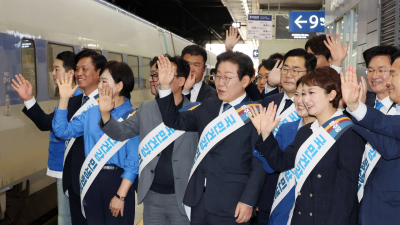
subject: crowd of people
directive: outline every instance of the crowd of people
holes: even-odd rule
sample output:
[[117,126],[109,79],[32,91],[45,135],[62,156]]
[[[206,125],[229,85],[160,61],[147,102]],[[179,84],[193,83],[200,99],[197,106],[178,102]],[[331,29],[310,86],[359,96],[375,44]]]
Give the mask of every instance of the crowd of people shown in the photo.
[[225,42],[226,52],[217,56],[217,65],[204,77],[206,71],[207,52],[197,44],[184,47],[180,56],[158,55],[151,60],[150,89],[156,99],[142,104],[135,110],[129,101],[134,85],[134,75],[127,63],[111,61],[92,50],[84,50],[76,55],[69,51],[58,54],[54,62],[52,75],[60,97],[59,104],[51,114],[46,114],[33,97],[31,84],[20,75],[16,75],[12,85],[24,101],[24,112],[41,131],[50,131],[48,175],[56,178],[58,198],[58,225],[134,224],[136,191],[138,204],[144,203],[143,219],[144,225],[186,225],[248,224],[271,225],[296,224],[307,225],[356,225],[397,224],[400,219],[400,178],[397,173],[400,169],[400,133],[396,131],[400,109],[400,50],[392,46],[376,46],[366,50],[363,54],[367,69],[365,78],[357,79],[356,69],[349,65],[343,72],[342,64],[347,55],[347,45],[343,46],[338,35],[319,35],[308,40],[304,48],[293,49],[282,55],[277,53],[264,60],[256,68],[250,56],[232,50],[240,39],[235,28],[229,28]]

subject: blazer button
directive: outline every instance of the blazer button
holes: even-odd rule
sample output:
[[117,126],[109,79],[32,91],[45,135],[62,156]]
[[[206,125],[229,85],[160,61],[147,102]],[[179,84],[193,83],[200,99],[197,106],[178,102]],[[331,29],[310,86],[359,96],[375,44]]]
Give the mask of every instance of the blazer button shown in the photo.
[[151,170],[151,173],[154,173],[154,170]]
[[298,196],[301,196],[301,192],[298,192]]
[[312,213],[310,211],[310,216],[312,216]]
[[320,178],[322,177],[321,174],[318,174],[317,177]]
[[313,197],[313,194],[311,192],[310,197]]
[[299,215],[301,215],[301,212],[299,212]]

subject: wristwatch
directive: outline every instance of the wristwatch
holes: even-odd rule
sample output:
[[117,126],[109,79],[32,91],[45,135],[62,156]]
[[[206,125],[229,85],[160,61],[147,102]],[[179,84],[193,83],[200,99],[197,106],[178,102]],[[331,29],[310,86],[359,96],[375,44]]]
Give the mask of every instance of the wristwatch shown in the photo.
[[119,199],[119,200],[124,201],[126,197],[123,197],[117,194],[114,195]]

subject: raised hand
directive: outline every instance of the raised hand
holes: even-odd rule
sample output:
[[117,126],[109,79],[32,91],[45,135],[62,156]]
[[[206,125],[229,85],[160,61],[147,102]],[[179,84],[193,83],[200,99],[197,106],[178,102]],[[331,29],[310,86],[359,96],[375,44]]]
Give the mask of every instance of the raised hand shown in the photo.
[[70,97],[72,97],[78,87],[78,85],[77,84],[74,88],[70,88],[72,87],[73,77],[73,75],[70,75],[66,73],[61,76],[61,80],[56,79],[58,80],[56,82],[59,88],[60,98],[60,99],[64,99],[69,100]]
[[277,87],[280,83],[281,71],[281,69],[283,65],[280,60],[277,60],[277,61],[274,67],[271,71],[268,77],[267,86],[268,84],[269,88]]
[[366,100],[367,90],[368,90],[366,81],[364,77],[361,77],[361,87],[360,92],[359,101],[365,104]]
[[229,29],[230,30],[226,30],[226,36],[225,45],[226,51],[233,51],[234,46],[238,43],[240,39],[240,34],[238,37],[238,28],[234,28],[232,25]]
[[256,129],[259,135],[260,133],[261,135],[261,119],[265,114],[267,109],[261,106],[263,105],[259,104],[260,112],[258,112],[257,108],[254,106],[250,107],[251,115],[249,114],[247,115],[250,119]]
[[191,71],[187,79],[186,80],[183,90],[183,93],[189,93],[192,87],[194,86],[195,82],[195,74],[191,74],[193,73]]
[[29,81],[25,80],[23,76],[20,73],[19,75],[15,75],[16,81],[13,78],[12,80],[13,84],[11,84],[12,88],[18,93],[21,98],[25,101],[31,100],[33,97],[33,90],[32,86]]
[[112,88],[106,83],[99,88],[99,108],[102,118],[104,124],[106,124],[109,120],[111,116],[110,110],[111,111],[115,106],[115,101],[112,94],[113,92]]
[[168,58],[162,55],[158,57],[157,66],[158,64],[158,70],[159,82],[162,90],[166,90],[170,88],[171,86],[171,82],[173,81],[174,77],[174,68],[171,64]]
[[336,34],[336,42],[332,33],[329,34],[331,35],[326,35],[327,39],[328,40],[323,42],[330,51],[332,60],[331,64],[337,66],[337,67],[341,67],[343,60],[346,58],[349,44],[346,44],[343,48],[341,41],[339,37],[339,34]]
[[263,138],[264,141],[280,122],[280,118],[279,118],[275,120],[275,117],[277,109],[277,105],[274,104],[274,102],[271,102],[268,106],[267,110],[263,117],[261,119],[260,124],[261,130],[261,134]]
[[359,102],[360,93],[361,85],[361,81],[358,85],[357,80],[356,70],[352,66],[348,66],[346,69],[346,76],[343,75],[343,72],[340,73],[341,82],[342,96],[342,97],[348,108],[352,111],[356,110],[358,108]]

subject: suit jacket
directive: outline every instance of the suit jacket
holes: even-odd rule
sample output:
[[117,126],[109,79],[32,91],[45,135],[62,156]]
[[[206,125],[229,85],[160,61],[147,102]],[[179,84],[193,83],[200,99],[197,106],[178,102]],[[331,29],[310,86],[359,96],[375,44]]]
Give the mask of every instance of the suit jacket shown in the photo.
[[[379,111],[367,105],[367,113],[362,121],[352,120],[360,125],[355,125],[353,129],[363,137],[381,154],[381,158],[377,163],[375,167],[372,171],[365,185],[363,199],[361,203],[360,221],[365,225],[380,224],[391,225],[397,224],[400,219],[400,157],[400,136],[398,130],[400,123],[400,116],[391,116],[385,115]],[[366,129],[370,129],[373,133],[370,132]]]
[[[259,215],[258,222],[261,224],[267,224],[268,220],[271,210],[275,193],[275,191],[279,176],[279,172],[275,172],[269,174],[265,176],[265,180],[264,185],[261,196],[260,201],[258,205],[259,209]],[[284,96],[284,93],[278,93],[260,100],[259,102],[264,106],[262,107],[268,107],[268,104],[273,101],[277,106],[278,109],[280,107],[279,106]],[[268,168],[268,166],[264,167]]]
[[[319,225],[323,224],[330,225],[336,225],[357,224],[358,212],[357,186],[360,166],[365,144],[364,140],[355,132],[350,128],[339,138],[319,162],[307,178],[297,198],[292,221],[292,225],[302,224],[307,225]],[[272,134],[263,142],[256,145],[256,149],[262,153],[266,158],[270,166],[276,171],[283,171],[294,168],[296,155],[302,144],[312,135],[311,124],[308,124],[299,130],[293,142],[283,151],[280,150],[278,143]]]
[[[184,204],[192,207],[197,205],[202,195],[205,194],[205,207],[208,212],[218,216],[234,217],[236,207],[239,201],[255,208],[259,199],[265,174],[262,165],[252,154],[257,136],[257,131],[251,123],[247,124],[238,129],[216,144],[204,157],[190,179],[188,185],[183,202]],[[160,108],[163,120],[166,125],[175,129],[198,132],[199,137],[207,125],[219,115],[220,108],[222,104],[222,100],[215,98],[208,99],[201,105],[192,111],[182,112],[178,112],[174,102],[172,94],[156,100]],[[205,179],[207,179],[206,190],[204,193]],[[247,96],[243,101],[248,101],[250,100]]]
[[[75,194],[80,195],[79,179],[79,175],[81,167],[85,159],[84,148],[84,140],[83,136],[76,139],[64,163],[63,174],[63,188],[65,193],[71,185]],[[54,115],[54,111],[50,114],[46,114],[40,107],[36,102],[33,107],[28,110],[24,107],[23,111],[35,124],[41,131],[48,131],[52,130],[52,122]],[[80,107],[82,103],[82,99],[83,95],[82,94],[70,98],[68,106],[68,115],[67,117],[69,121],[75,113]]]
[[[215,97],[218,96],[217,90],[208,85],[203,81],[198,95],[196,101],[197,102],[203,102],[207,99],[211,97]],[[190,93],[188,95],[184,95],[190,100]]]
[[263,98],[263,96],[258,89],[257,84],[256,84],[252,82],[246,87],[246,92],[249,97],[254,101],[257,101]]
[[[100,126],[105,133],[115,140],[122,141],[138,135],[140,135],[140,142],[156,127],[163,122],[159,107],[156,101],[151,101],[142,103],[137,112],[128,119],[122,122],[117,122],[112,116],[105,126],[100,119]],[[198,138],[196,132],[187,132],[174,141],[172,160],[172,164],[175,183],[175,192],[179,209],[182,214],[186,215],[182,202],[187,185],[191,167],[192,167],[195,154],[197,148]],[[150,188],[153,182],[155,169],[159,160],[160,153],[143,169],[139,177],[137,194],[138,200],[138,204],[142,203]],[[183,107],[191,103],[188,99],[183,98]]]
[[375,105],[376,97],[376,93],[369,91],[367,91],[366,99],[366,103],[365,104],[369,106],[374,107]]
[[279,88],[275,88],[275,89],[271,91],[266,94],[265,93],[265,88],[264,88],[261,94],[263,99],[270,96],[280,93],[279,90]]

